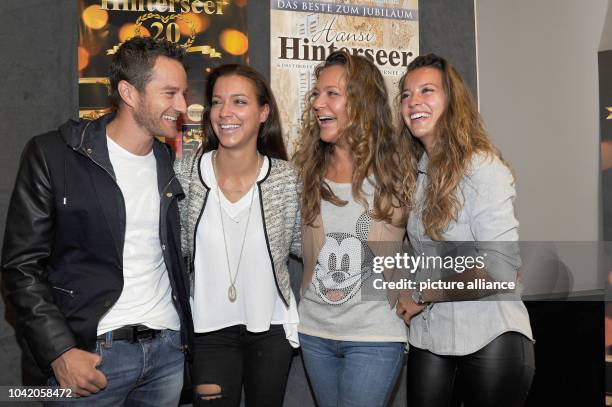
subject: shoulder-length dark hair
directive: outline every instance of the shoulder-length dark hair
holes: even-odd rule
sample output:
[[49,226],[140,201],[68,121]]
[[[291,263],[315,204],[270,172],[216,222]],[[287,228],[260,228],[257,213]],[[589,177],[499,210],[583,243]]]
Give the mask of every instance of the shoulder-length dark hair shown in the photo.
[[248,66],[240,64],[225,64],[213,69],[209,75],[207,81],[205,93],[205,98],[206,108],[203,117],[202,125],[204,130],[204,139],[201,148],[206,152],[217,149],[219,143],[210,121],[210,108],[215,84],[218,79],[224,76],[238,75],[247,79],[253,83],[259,106],[263,106],[267,104],[269,107],[269,112],[267,120],[260,124],[257,141],[257,148],[260,153],[277,159],[287,160],[288,158],[282,135],[282,130],[278,108],[272,91],[268,83],[262,75],[254,69]]

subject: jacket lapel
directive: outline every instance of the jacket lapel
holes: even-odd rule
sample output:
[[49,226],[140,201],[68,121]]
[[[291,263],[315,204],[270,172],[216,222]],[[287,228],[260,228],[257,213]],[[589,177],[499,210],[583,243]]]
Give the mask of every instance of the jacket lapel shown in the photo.
[[126,222],[125,206],[122,194],[118,185],[116,179],[109,156],[106,135],[106,124],[109,120],[101,120],[99,119],[86,126],[84,130],[79,148],[74,150],[84,155],[92,161],[94,165],[88,167],[89,172],[92,184],[96,192],[103,215],[109,228],[115,244],[119,257],[122,258],[123,252]]
[[172,166],[173,156],[169,146],[155,140],[153,146],[153,150],[156,162],[158,189],[162,205],[163,206],[159,209],[164,213],[172,199],[176,198],[181,199],[184,197],[184,192],[175,174]]

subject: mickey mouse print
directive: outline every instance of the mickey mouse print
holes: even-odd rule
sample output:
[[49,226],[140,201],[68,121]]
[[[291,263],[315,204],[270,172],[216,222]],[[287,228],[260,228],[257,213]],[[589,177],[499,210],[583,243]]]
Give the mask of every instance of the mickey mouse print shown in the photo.
[[372,260],[374,255],[367,244],[367,240],[371,218],[367,210],[359,216],[352,233],[340,232],[326,233],[324,244],[317,259],[312,283],[319,297],[326,303],[332,305],[337,305],[345,303],[359,292],[363,284],[372,274]]

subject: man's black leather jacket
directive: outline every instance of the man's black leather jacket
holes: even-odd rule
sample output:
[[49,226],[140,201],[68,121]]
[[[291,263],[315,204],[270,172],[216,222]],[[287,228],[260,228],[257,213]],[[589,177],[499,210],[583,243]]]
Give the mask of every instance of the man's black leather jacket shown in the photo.
[[[8,301],[16,308],[18,333],[25,339],[25,349],[43,370],[48,370],[51,362],[73,346],[90,351],[95,348],[97,326],[101,317],[119,299],[123,286],[123,251],[126,221],[126,212],[122,194],[116,181],[107,148],[106,126],[114,116],[109,114],[95,121],[67,122],[58,130],[32,138],[25,146],[8,212],[2,257],[2,287]],[[153,149],[156,160],[160,203],[160,242],[172,289],[172,298],[181,320],[183,344],[188,346],[193,330],[188,298],[188,283],[180,250],[180,224],[177,201],[185,196],[172,168],[173,155],[169,147],[155,140]]]

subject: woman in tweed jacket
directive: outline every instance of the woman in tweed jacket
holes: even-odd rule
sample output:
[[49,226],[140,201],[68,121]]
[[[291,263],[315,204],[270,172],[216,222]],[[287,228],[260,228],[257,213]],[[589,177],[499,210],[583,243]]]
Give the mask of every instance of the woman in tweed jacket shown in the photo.
[[177,166],[177,174],[186,193],[181,210],[183,231],[182,244],[190,276],[195,335],[194,360],[192,372],[195,405],[211,404],[227,406],[239,406],[243,384],[247,405],[281,406],[293,350],[299,343],[297,333],[298,316],[296,302],[291,292],[287,263],[289,254],[301,256],[300,223],[296,175],[287,158],[275,99],[267,83],[259,73],[250,67],[232,64],[215,68],[209,76],[206,88],[206,102],[208,106],[203,122],[205,140],[199,149],[183,158]]

